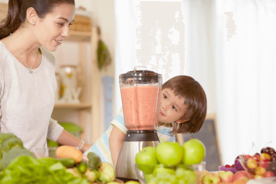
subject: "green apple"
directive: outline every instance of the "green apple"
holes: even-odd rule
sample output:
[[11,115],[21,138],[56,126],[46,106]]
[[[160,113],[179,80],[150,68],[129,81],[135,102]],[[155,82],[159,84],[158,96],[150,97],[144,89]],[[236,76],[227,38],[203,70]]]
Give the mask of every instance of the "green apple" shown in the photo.
[[150,174],[152,173],[155,166],[156,165],[158,164],[156,156],[156,151],[154,147],[146,147],[139,151],[136,155],[135,159],[138,169],[142,171],[146,174]]
[[187,165],[196,164],[197,164],[201,163],[204,159],[206,154],[206,150],[204,145],[200,140],[196,139],[191,139],[183,144],[184,152],[183,159],[183,163]]
[[166,166],[174,166],[180,163],[182,163],[181,162],[183,158],[183,147],[176,142],[167,142],[167,141],[159,144],[156,148],[156,154],[158,162],[165,165]]

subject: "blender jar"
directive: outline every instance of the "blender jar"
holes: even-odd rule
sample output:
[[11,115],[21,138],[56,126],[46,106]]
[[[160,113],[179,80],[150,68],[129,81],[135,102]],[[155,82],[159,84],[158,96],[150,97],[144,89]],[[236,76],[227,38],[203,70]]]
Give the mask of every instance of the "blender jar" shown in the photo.
[[130,71],[124,74],[121,74],[119,77],[120,88],[122,101],[124,116],[125,125],[128,130],[154,130],[158,122],[157,116],[159,111],[159,102],[162,86],[162,75],[149,70],[145,68],[137,70],[136,66],[133,71]]

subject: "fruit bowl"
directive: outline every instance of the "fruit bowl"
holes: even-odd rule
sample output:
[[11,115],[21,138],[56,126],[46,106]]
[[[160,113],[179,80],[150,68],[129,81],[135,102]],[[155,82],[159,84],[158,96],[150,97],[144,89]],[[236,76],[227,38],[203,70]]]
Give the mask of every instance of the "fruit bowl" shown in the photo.
[[188,165],[180,164],[176,166],[172,167],[168,167],[162,164],[152,165],[146,165],[136,164],[136,173],[138,177],[138,179],[141,184],[145,184],[150,182],[157,183],[162,182],[160,181],[168,182],[172,184],[177,183],[181,183],[183,180],[183,183],[195,184],[199,182],[205,169],[205,167],[206,163],[204,161],[199,164]]
[[273,158],[269,155],[265,153],[260,154],[262,155],[256,155],[252,156],[248,155],[240,155],[240,159],[239,160],[244,169],[249,173],[251,178],[254,179],[259,179],[269,177],[274,177],[276,174],[276,158]]
[[33,153],[36,158],[47,157],[57,158],[56,153],[56,149],[59,147],[35,147],[37,148],[32,148],[30,151]]

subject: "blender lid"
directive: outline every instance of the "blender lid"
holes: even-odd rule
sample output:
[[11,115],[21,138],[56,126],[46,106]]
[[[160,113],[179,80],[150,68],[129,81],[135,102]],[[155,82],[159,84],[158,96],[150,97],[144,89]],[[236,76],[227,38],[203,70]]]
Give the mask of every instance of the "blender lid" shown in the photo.
[[162,75],[150,70],[132,70],[134,71],[130,71],[124,74],[121,74],[119,77],[122,81],[124,83],[129,79],[131,79],[139,83],[156,83],[160,81],[161,80],[162,82]]

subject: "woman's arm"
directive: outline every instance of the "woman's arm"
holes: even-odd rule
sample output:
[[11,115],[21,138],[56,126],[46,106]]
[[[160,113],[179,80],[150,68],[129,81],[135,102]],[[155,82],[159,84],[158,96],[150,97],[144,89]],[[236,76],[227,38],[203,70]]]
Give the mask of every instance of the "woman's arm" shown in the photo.
[[113,163],[113,164],[116,168],[116,165],[117,159],[123,143],[124,137],[125,139],[126,134],[121,131],[120,129],[115,126],[114,125],[110,135],[109,140],[110,150],[111,156]]
[[[57,140],[58,143],[65,145],[67,145],[75,147],[79,146],[81,142],[81,140],[76,137],[65,130],[63,130],[61,134]],[[89,145],[91,144],[85,144],[85,142],[81,149],[82,152],[84,152],[89,149],[92,145],[93,144]]]

